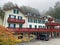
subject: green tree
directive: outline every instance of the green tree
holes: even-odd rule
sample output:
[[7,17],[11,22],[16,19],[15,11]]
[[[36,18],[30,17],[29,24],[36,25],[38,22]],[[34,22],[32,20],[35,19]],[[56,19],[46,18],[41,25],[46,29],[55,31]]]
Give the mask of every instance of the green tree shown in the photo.
[[54,7],[53,9],[52,7],[50,8],[49,9],[46,14],[50,15],[56,18],[59,18],[60,20],[60,2],[56,2],[55,6]]
[[14,6],[15,5],[11,2],[7,2],[9,3],[5,3],[2,8],[1,6],[0,9],[0,16],[3,20],[4,18],[5,12],[4,11],[5,9],[9,9],[9,8]]
[[7,2],[9,3],[5,3],[3,6],[3,9],[8,9],[6,8],[14,7],[14,4],[11,2]]
[[4,16],[4,14],[5,14],[3,10],[2,10],[0,6],[0,16],[3,20]]
[[52,15],[53,16],[54,14],[54,10],[51,6],[48,11],[45,13],[48,15]]
[[54,7],[55,10],[54,15],[55,18],[59,18],[60,20],[60,2],[56,2],[56,5]]

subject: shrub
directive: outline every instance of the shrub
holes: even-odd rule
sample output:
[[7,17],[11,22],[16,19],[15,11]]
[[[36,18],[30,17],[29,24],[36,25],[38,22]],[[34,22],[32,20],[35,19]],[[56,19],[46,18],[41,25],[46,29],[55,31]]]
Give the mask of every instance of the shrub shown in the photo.
[[15,38],[12,33],[7,30],[8,29],[0,25],[0,45],[15,45],[15,41],[14,43]]

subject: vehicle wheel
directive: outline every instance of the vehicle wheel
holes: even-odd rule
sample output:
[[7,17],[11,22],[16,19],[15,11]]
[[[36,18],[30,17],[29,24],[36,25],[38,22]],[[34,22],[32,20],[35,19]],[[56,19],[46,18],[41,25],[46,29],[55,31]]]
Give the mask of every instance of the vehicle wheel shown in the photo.
[[50,39],[45,39],[45,41],[48,41]]

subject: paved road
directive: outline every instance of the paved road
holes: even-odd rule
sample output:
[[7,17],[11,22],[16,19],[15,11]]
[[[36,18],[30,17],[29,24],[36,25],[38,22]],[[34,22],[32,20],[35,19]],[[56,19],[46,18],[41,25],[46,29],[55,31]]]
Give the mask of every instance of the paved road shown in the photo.
[[60,38],[54,38],[56,39],[51,39],[48,41],[34,41],[26,43],[20,44],[17,45],[60,45]]

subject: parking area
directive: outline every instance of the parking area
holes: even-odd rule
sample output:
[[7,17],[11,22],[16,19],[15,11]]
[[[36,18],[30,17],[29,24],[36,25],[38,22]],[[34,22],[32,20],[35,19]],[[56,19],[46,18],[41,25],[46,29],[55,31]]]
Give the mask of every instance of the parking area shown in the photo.
[[60,38],[53,38],[55,39],[51,39],[48,41],[44,41],[38,40],[25,43],[17,44],[18,45],[60,45]]

